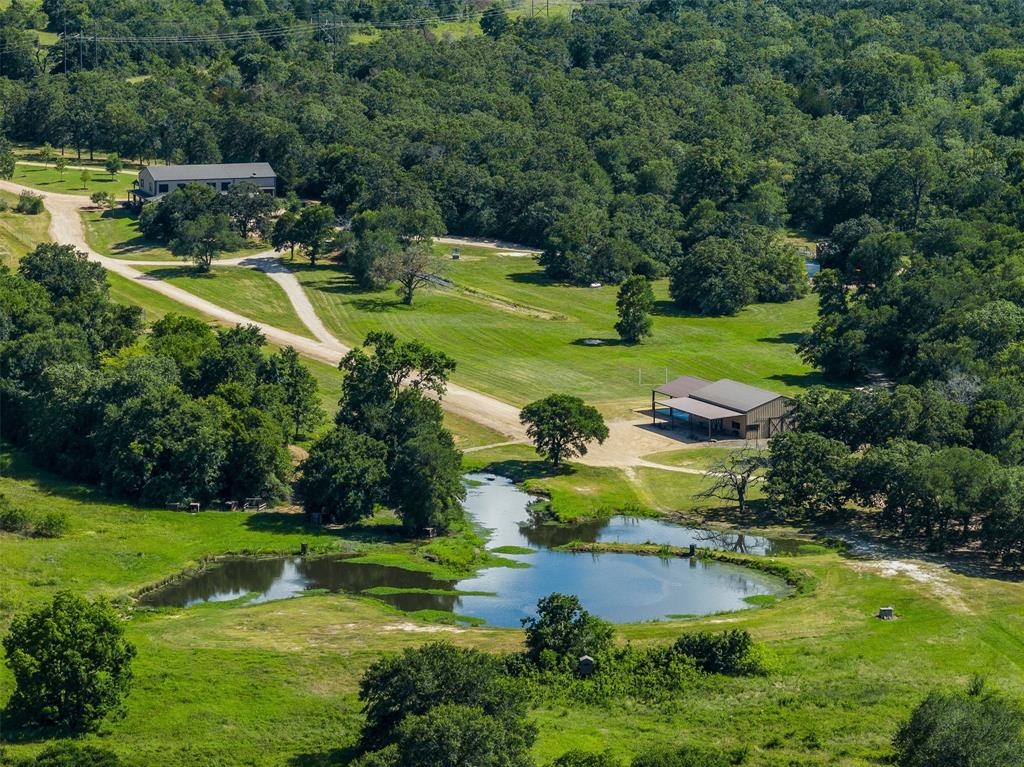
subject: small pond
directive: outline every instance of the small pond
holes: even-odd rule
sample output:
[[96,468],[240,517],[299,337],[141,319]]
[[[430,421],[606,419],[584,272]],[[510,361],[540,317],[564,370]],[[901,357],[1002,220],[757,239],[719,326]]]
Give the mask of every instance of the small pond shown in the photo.
[[[749,598],[786,593],[786,585],[755,570],[711,561],[617,553],[590,554],[556,551],[552,548],[572,541],[640,543],[649,542],[685,547],[689,544],[755,554],[777,554],[789,552],[795,544],[761,537],[688,528],[657,519],[618,517],[571,526],[531,525],[528,506],[532,498],[505,478],[487,474],[469,474],[465,507],[474,522],[489,535],[488,548],[515,547],[532,550],[527,554],[501,554],[520,566],[488,568],[471,577],[452,582],[396,567],[356,562],[349,557],[232,559],[141,597],[142,605],[185,607],[207,602],[246,598],[249,603],[289,598],[310,589],[370,594],[402,610],[441,610],[478,618],[494,626],[519,627],[521,618],[532,615],[538,599],[552,592],[576,594],[590,611],[612,622],[634,622],[749,608]],[[425,589],[460,593],[428,594]]]

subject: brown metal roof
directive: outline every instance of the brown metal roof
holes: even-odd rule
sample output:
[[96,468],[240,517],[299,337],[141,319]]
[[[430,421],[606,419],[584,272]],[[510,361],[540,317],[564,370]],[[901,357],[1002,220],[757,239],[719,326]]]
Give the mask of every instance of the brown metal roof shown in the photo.
[[694,391],[710,384],[711,382],[705,379],[694,376],[682,376],[654,389],[655,392],[666,395],[670,397],[687,397]]
[[668,407],[709,420],[738,417],[742,413],[689,397],[678,397],[659,403],[659,405]]
[[689,392],[690,396],[724,407],[736,410],[745,413],[784,396],[775,392],[751,386],[727,379],[720,379],[699,389]]

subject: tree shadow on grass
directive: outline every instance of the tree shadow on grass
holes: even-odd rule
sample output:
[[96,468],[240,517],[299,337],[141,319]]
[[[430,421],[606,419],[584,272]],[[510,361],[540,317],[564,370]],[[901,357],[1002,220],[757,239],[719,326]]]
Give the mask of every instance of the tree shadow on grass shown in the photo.
[[[2,447],[4,453],[0,460],[0,475],[12,479],[31,482],[36,491],[44,494],[57,496],[83,504],[104,505],[118,504],[132,506],[128,501],[110,496],[102,492],[99,488],[66,479],[34,464],[28,454],[20,450],[14,449],[5,443]],[[133,506],[141,511],[148,510],[146,506]]]
[[781,333],[775,336],[758,338],[758,342],[777,344],[791,345],[795,346],[803,340],[805,334],[800,332],[790,332],[788,333]]
[[44,725],[33,722],[21,711],[8,704],[0,713],[4,724],[0,738],[0,743],[22,744],[43,742],[57,739],[74,738],[82,734],[80,731],[54,725]]
[[162,267],[144,273],[144,278],[156,280],[170,280],[176,278],[205,279],[213,279],[217,276],[211,271],[199,271],[195,267],[181,266],[176,267]]
[[378,297],[368,297],[351,301],[351,306],[360,311],[371,313],[383,313],[398,309],[410,308],[409,305],[405,304],[398,298],[389,299]]
[[252,514],[246,518],[245,525],[249,530],[273,534],[307,534],[313,536],[333,536],[366,543],[384,543],[407,540],[400,524],[374,524],[356,523],[348,525],[332,525],[322,526],[310,522],[304,514],[271,511]]
[[342,748],[336,748],[321,752],[297,754],[289,759],[287,763],[290,767],[342,767],[348,765],[360,755],[359,749],[355,745]]
[[775,380],[787,386],[805,388],[817,385],[826,385],[832,388],[850,388],[850,384],[844,384],[833,381],[829,381],[820,371],[812,371],[807,373],[795,374],[777,374],[768,377],[768,380]]
[[507,275],[508,279],[516,283],[547,287],[562,286],[568,286],[570,283],[561,282],[550,277],[541,270],[528,272],[514,272]]
[[701,314],[680,308],[670,300],[662,299],[655,301],[652,314],[658,316],[685,318],[706,318],[706,316]]
[[608,347],[629,346],[634,345],[618,337],[612,338],[605,338],[587,337],[585,338],[578,338],[570,342],[573,345],[588,347]]
[[509,479],[518,484],[531,479],[545,479],[562,476],[568,476],[576,473],[574,468],[564,464],[557,467],[545,461],[535,461],[510,459],[492,462],[480,470],[485,473],[492,473]]

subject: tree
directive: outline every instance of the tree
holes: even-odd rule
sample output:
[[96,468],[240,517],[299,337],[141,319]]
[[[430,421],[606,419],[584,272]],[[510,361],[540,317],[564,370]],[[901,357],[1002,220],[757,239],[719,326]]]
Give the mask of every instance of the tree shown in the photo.
[[901,725],[893,741],[896,764],[900,767],[1021,767],[1024,763],[1024,713],[1019,706],[1002,696],[985,691],[982,684],[976,680],[966,692],[932,692],[914,710],[908,720]]
[[83,169],[80,174],[79,177],[81,184],[81,189],[87,189],[91,183],[92,179],[92,175],[91,171],[87,169]]
[[583,655],[596,656],[608,650],[612,644],[614,633],[612,625],[585,610],[577,596],[553,593],[540,599],[537,604],[537,616],[521,619],[526,635],[527,655],[536,662],[560,665],[573,664]]
[[0,136],[0,179],[12,179],[16,167],[16,159],[10,144],[5,137]]
[[335,214],[331,206],[324,204],[317,204],[304,207],[295,226],[296,239],[304,253],[314,265],[329,238],[334,231],[336,224]]
[[843,507],[848,489],[850,470],[849,450],[842,443],[813,432],[787,431],[773,438],[769,444],[768,464],[765,479],[765,492],[772,504],[773,510],[788,518],[819,518],[837,514]]
[[635,344],[652,333],[652,322],[649,315],[654,306],[654,295],[648,279],[641,275],[632,275],[619,288],[616,305],[619,319],[615,326],[615,330],[623,340]]
[[58,172],[60,180],[63,181],[65,171],[67,167],[68,163],[67,159],[63,156],[58,156],[55,161],[55,168]]
[[481,30],[488,36],[494,39],[498,39],[507,32],[511,25],[511,23],[503,5],[499,3],[494,3],[482,14],[479,22]]
[[116,177],[118,173],[122,170],[125,165],[117,153],[109,153],[105,162],[105,170],[110,175],[112,180]]
[[323,422],[325,415],[319,401],[317,381],[307,367],[301,363],[298,353],[290,346],[272,354],[267,363],[266,379],[271,383],[281,387],[289,422],[287,426],[294,440],[298,440],[303,431],[309,432]]
[[108,191],[97,191],[90,194],[90,199],[93,204],[98,207],[108,209],[108,210],[113,209],[116,203],[114,197]]
[[410,716],[399,725],[394,750],[396,767],[410,767],[421,765],[436,767],[533,767],[534,763],[529,751],[534,739],[532,730],[522,725],[510,729],[506,723],[485,713],[483,708],[461,704],[444,704],[433,708],[423,715]]
[[299,466],[300,476],[295,486],[308,513],[322,514],[327,519],[344,524],[354,522],[372,515],[375,504],[383,498],[387,480],[387,449],[384,444],[344,426],[336,426],[314,442],[307,457]]
[[675,303],[682,309],[706,315],[733,315],[756,298],[756,291],[749,261],[740,243],[732,239],[712,237],[701,242],[684,252],[671,266],[669,292]]
[[270,243],[273,248],[279,251],[288,247],[290,251],[290,258],[294,259],[295,247],[300,244],[301,233],[298,228],[299,216],[291,211],[285,211],[275,222],[271,230]]
[[16,687],[9,704],[12,710],[32,722],[55,725],[73,730],[91,729],[119,705],[129,690],[132,680],[131,663],[136,653],[134,646],[125,639],[121,620],[112,607],[103,599],[90,602],[67,591],[61,591],[47,604],[34,611],[17,616],[3,642],[7,665],[13,673]]
[[387,655],[373,663],[364,674],[360,682],[359,699],[364,703],[365,722],[362,729],[361,740],[363,746],[372,749],[380,748],[400,738],[400,727],[407,718],[422,715],[439,706],[459,705],[477,708],[484,714],[493,718],[529,745],[535,736],[535,730],[525,719],[527,699],[523,688],[508,683],[498,657],[471,648],[457,648],[446,642],[434,642],[415,648],[407,648],[397,655]]
[[434,403],[424,399],[421,393],[415,392],[410,396],[400,397],[399,402],[411,402],[419,413],[428,408],[437,411],[432,417],[418,418],[412,429],[402,422],[401,413],[409,408],[396,408],[392,430],[396,432],[400,429],[404,432],[393,455],[390,470],[392,479],[389,497],[407,530],[417,532],[430,528],[443,532],[463,515],[461,504],[466,495],[462,480],[461,453],[455,446],[453,437],[441,424],[439,407]]
[[53,147],[48,143],[44,143],[39,152],[40,161],[43,163],[44,167],[48,167],[49,163],[53,160],[54,154]]
[[203,214],[193,220],[183,222],[180,226],[176,238],[169,243],[171,250],[175,255],[190,259],[200,272],[209,272],[213,259],[222,252],[234,248],[237,244],[237,236],[231,231],[229,219],[224,213],[217,214]]
[[254,232],[264,237],[269,227],[270,217],[275,209],[275,202],[272,196],[264,192],[254,182],[244,181],[231,186],[224,196],[224,209],[231,220],[233,226],[242,238],[247,238]]
[[716,498],[737,501],[741,517],[746,513],[746,500],[748,491],[751,485],[764,479],[759,474],[767,464],[765,457],[761,451],[746,448],[734,451],[730,451],[726,457],[712,466],[707,475],[713,479],[709,487],[694,497],[701,498]]
[[608,430],[600,413],[596,408],[586,405],[581,399],[568,395],[554,394],[526,406],[520,413],[520,422],[527,426],[527,434],[534,443],[537,451],[555,466],[560,466],[561,460],[587,454],[587,444],[595,440],[601,445],[608,436]]
[[396,280],[399,284],[397,292],[404,304],[411,305],[416,290],[426,285],[438,282],[442,263],[431,251],[430,241],[421,241],[413,243],[397,252],[393,251],[379,258],[374,265],[375,280],[383,284]]

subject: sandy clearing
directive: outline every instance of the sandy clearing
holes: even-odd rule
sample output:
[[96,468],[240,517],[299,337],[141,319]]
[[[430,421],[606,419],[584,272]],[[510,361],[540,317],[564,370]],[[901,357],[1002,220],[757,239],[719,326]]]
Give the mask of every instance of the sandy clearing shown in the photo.
[[914,581],[928,586],[934,595],[952,609],[960,613],[969,614],[973,612],[964,594],[950,579],[950,574],[946,568],[940,565],[922,562],[890,559],[850,561],[849,565],[855,572],[872,574],[887,578],[906,577]]

